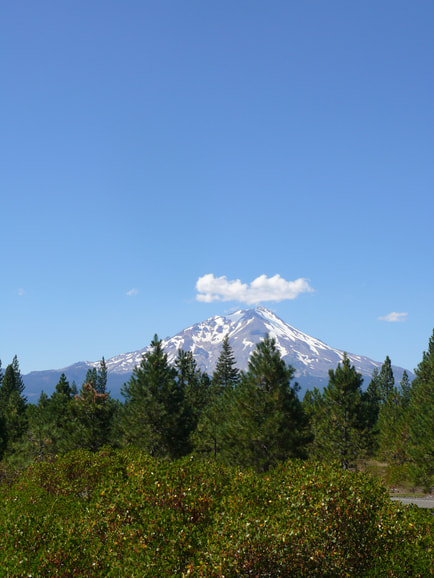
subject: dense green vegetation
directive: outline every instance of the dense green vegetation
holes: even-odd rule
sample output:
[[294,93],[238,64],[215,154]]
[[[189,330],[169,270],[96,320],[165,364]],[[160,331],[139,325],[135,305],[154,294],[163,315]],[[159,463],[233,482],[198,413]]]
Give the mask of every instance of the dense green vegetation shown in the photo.
[[181,576],[213,577],[246,576],[428,576],[434,571],[432,542],[433,516],[427,511],[397,506],[391,502],[385,488],[367,474],[351,472],[333,466],[296,460],[285,462],[266,473],[259,474],[250,469],[240,469],[200,460],[192,456],[174,461],[156,459],[137,449],[103,449],[96,453],[79,449],[53,461],[34,464],[14,479],[12,472],[0,485],[0,525],[0,566],[5,576],[126,576],[130,577]]
[[396,387],[389,357],[364,390],[363,381],[346,356],[329,375],[329,382],[322,392],[315,388],[300,401],[293,368],[285,366],[274,340],[268,336],[256,346],[246,372],[239,372],[227,337],[213,376],[208,376],[198,368],[191,353],[181,351],[172,367],[157,336],[123,388],[124,403],[112,399],[107,389],[107,368],[103,357],[99,367],[89,371],[80,390],[62,375],[51,397],[42,393],[37,404],[27,404],[17,357],[0,374],[0,473],[1,507],[0,565],[8,576],[81,576],[93,575],[134,576],[312,576],[425,576],[432,572],[432,515],[391,505],[386,489],[368,475],[357,471],[375,457],[388,463],[386,480],[390,485],[404,483],[432,490],[434,468],[434,333],[411,384],[406,374]]
[[79,390],[62,375],[51,397],[42,393],[37,404],[28,404],[24,396],[24,386],[16,356],[3,373],[0,366],[0,458],[11,464],[25,464],[80,448],[95,451],[104,446],[118,447],[135,446],[155,457],[176,459],[190,454],[264,471],[289,458],[314,458],[327,463],[338,461],[344,469],[354,469],[369,458],[376,458],[388,462],[388,478],[391,483],[406,481],[430,491],[433,485],[434,459],[434,340],[434,333],[416,371],[416,378],[411,384],[405,372],[399,387],[395,385],[391,362],[388,356],[380,371],[374,371],[371,381],[364,391],[362,378],[345,356],[336,369],[329,371],[329,384],[322,390],[308,391],[303,401],[298,398],[298,386],[293,381],[294,369],[285,365],[274,340],[268,336],[258,344],[250,358],[247,371],[239,372],[229,342],[226,336],[214,374],[210,377],[198,368],[191,352],[180,351],[174,365],[170,366],[160,340],[155,336],[150,349],[123,388],[124,404],[112,399],[107,389],[107,370],[104,357],[99,367],[88,371],[85,381]]

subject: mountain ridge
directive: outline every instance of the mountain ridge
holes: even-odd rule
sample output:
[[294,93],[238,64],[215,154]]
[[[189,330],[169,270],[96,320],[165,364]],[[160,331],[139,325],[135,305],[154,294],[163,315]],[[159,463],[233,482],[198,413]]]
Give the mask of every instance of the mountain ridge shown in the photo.
[[[286,363],[295,367],[295,380],[300,384],[302,393],[315,386],[321,388],[328,383],[328,369],[335,369],[343,357],[344,351],[327,345],[323,341],[306,334],[285,322],[270,310],[262,306],[251,309],[241,309],[226,315],[216,315],[186,328],[173,336],[162,340],[164,349],[168,356],[169,363],[174,363],[179,349],[191,350],[198,366],[211,375],[221,351],[221,343],[227,333],[239,369],[247,370],[248,360],[257,343],[267,334],[276,339],[277,347]],[[38,388],[48,393],[55,388],[61,373],[65,373],[68,379],[81,385],[88,369],[99,366],[99,362],[81,361],[62,369],[32,372],[23,377],[30,396],[35,396]],[[114,397],[120,397],[121,385],[128,380],[135,366],[140,365],[143,354],[151,348],[147,346],[136,351],[117,355],[106,360],[109,387]],[[347,356],[358,372],[363,375],[365,382],[370,379],[374,368],[380,369],[382,364],[367,357],[347,352]],[[402,378],[403,368],[393,366],[395,381],[397,382]],[[413,373],[407,370],[411,379]]]

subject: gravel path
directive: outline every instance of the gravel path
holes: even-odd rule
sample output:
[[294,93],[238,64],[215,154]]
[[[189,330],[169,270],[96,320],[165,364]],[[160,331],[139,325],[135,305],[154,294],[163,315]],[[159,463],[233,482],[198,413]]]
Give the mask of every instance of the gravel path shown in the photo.
[[399,501],[406,505],[409,504],[414,504],[422,508],[427,508],[434,509],[434,497],[430,496],[421,498],[403,497],[398,497],[395,496],[391,497],[392,501]]

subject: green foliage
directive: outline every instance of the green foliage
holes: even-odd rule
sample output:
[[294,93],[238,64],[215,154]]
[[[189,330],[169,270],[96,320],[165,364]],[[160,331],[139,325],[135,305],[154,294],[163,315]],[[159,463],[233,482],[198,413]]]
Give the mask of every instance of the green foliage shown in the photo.
[[416,377],[412,384],[409,397],[409,439],[408,450],[411,460],[411,470],[415,483],[421,483],[428,492],[434,485],[434,373],[434,331],[429,343],[428,351],[423,353],[423,358],[415,371]]
[[366,390],[362,395],[364,403],[364,412],[365,414],[367,431],[369,436],[369,452],[371,455],[375,454],[378,447],[378,418],[380,410],[381,396],[379,378],[379,373],[377,368],[374,368],[370,381]]
[[177,358],[175,361],[176,377],[177,383],[179,390],[183,392],[184,398],[184,403],[183,414],[181,417],[184,424],[184,437],[190,436],[195,431],[199,419],[204,409],[208,405],[210,398],[210,380],[207,374],[201,371],[198,367],[191,351],[179,350]]
[[223,457],[227,462],[245,466],[252,466],[258,471],[265,471],[274,466],[281,460],[291,457],[304,457],[307,439],[306,434],[307,423],[302,405],[297,396],[297,386],[291,387],[290,382],[294,372],[294,368],[286,366],[277,348],[275,339],[266,336],[257,346],[250,358],[247,372],[242,374],[239,384],[226,396],[225,411]]
[[97,377],[95,386],[96,392],[102,394],[106,393],[108,375],[107,370],[107,366],[104,357],[102,358],[99,369],[97,373]]
[[167,356],[164,352],[161,340],[156,335],[151,343],[152,349],[143,356],[140,366],[136,367],[130,380],[123,386],[122,393],[125,398],[125,402],[122,414],[122,427],[125,441],[143,449],[153,456],[176,458],[188,453],[190,432],[185,423],[185,390],[176,378],[176,369],[169,365]]
[[409,430],[408,423],[408,413],[405,399],[402,394],[400,389],[393,387],[384,401],[381,406],[378,421],[378,441],[379,448],[378,453],[380,457],[388,462],[389,468],[395,468],[398,466],[402,466],[407,463],[409,459],[408,454]]
[[400,393],[403,407],[406,408],[408,405],[410,400],[411,386],[407,372],[404,369],[400,385]]
[[42,391],[37,405],[29,404],[27,407],[27,415],[28,425],[26,435],[22,443],[18,445],[14,459],[15,463],[22,463],[26,464],[34,460],[41,460],[47,458],[52,452],[51,433],[51,426],[48,415],[50,400],[46,394]]
[[229,342],[228,334],[223,338],[222,349],[216,364],[216,366],[212,376],[212,386],[219,394],[227,388],[233,388],[238,382],[240,373],[236,365],[236,360]]
[[23,393],[24,389],[24,385],[20,371],[17,356],[14,356],[13,361],[6,369],[4,375],[2,374],[0,389],[0,458],[5,454],[11,454],[15,452],[15,447],[21,440],[26,432],[27,426],[26,407],[27,401]]
[[228,334],[223,338],[222,349],[217,362],[215,370],[212,376],[208,397],[208,402],[201,413],[195,430],[192,435],[194,449],[197,454],[216,459],[224,446],[226,415],[230,400],[233,388],[238,384],[240,373],[236,365],[235,358],[231,347],[229,343]]
[[387,356],[382,366],[378,375],[379,391],[381,403],[382,402],[386,401],[389,395],[393,393],[394,384],[395,384],[393,372],[389,356]]
[[68,403],[67,410],[72,419],[71,436],[69,442],[74,448],[84,448],[95,451],[112,441],[111,432],[113,419],[116,409],[116,402],[109,397],[108,393],[101,394],[89,383],[84,383],[79,394]]
[[74,396],[73,391],[64,373],[62,374],[56,387],[55,391],[51,396],[47,410],[47,420],[49,424],[50,432],[50,448],[53,454],[62,453],[74,449],[74,434],[76,427],[75,418],[73,414],[72,405]]
[[94,388],[96,392],[102,394],[106,393],[108,373],[107,375],[107,365],[103,356],[98,367],[89,368],[86,374],[83,384],[90,384]]
[[160,461],[135,450],[116,451],[104,449],[96,454],[81,450],[66,455],[51,463],[43,462],[33,465],[18,477],[8,477],[0,486],[0,565],[4,576],[111,576],[121,577],[192,576],[206,578],[229,576],[292,576],[297,577],[324,576],[428,576],[433,572],[432,557],[433,518],[429,513],[392,504],[385,489],[367,475],[346,472],[332,466],[290,461],[265,474],[185,458],[176,462]]
[[[225,425],[227,417],[226,415],[230,400],[231,392],[229,389],[214,395],[209,403],[204,409],[201,415],[196,428],[192,435],[192,439],[195,453],[210,458],[217,459],[221,454],[225,441]],[[212,389],[214,393],[217,391]]]
[[344,469],[354,467],[358,459],[365,455],[369,442],[367,420],[364,401],[361,390],[363,378],[350,363],[345,353],[342,364],[338,364],[336,370],[329,370],[329,383],[321,394],[317,389],[306,397],[305,406],[311,422],[314,438],[310,451],[312,456],[328,462],[338,460]]
[[387,356],[380,372],[375,370],[366,392],[361,391],[362,379],[346,356],[336,369],[329,372],[329,383],[322,393],[317,388],[306,394],[303,404],[297,399],[298,385],[291,385],[294,370],[283,362],[274,340],[266,336],[251,356],[247,372],[240,373],[236,367],[233,353],[226,335],[212,380],[198,368],[191,352],[180,351],[173,367],[169,365],[160,340],[155,335],[151,351],[146,354],[123,389],[125,404],[113,401],[107,392],[107,367],[103,357],[98,368],[90,368],[80,391],[62,375],[51,398],[42,394],[37,404],[27,404],[17,356],[3,373],[0,363],[0,458],[17,466],[54,457],[83,447],[94,452],[107,445],[114,447],[133,445],[156,457],[176,459],[194,451],[195,455],[266,472],[289,457],[305,457],[306,453],[324,462],[339,460],[344,469],[353,468],[364,456],[373,455],[388,461],[387,479],[395,484],[406,479],[429,490],[433,487],[434,459],[432,440],[434,436],[434,333],[417,369],[415,381],[411,385],[405,371],[399,388],[395,386],[390,360]]
[[94,388],[96,387],[97,379],[98,379],[98,375],[96,367],[88,368],[83,384],[89,384]]

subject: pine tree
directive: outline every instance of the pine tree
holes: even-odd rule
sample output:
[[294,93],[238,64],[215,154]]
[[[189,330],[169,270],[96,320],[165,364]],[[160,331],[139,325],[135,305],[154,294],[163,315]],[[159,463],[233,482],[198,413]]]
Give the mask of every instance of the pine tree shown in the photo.
[[[23,400],[25,404],[26,400],[23,394],[24,390],[24,383],[20,371],[18,359],[16,355],[15,355],[11,364],[7,367],[5,372],[2,377],[0,391],[0,407],[5,404],[8,400],[12,392],[16,392]],[[8,377],[6,383],[4,381],[6,377],[6,373],[8,373]]]
[[95,452],[105,445],[109,444],[111,440],[111,432],[113,424],[113,417],[116,410],[116,403],[110,398],[108,393],[100,394],[91,383],[85,383],[82,387],[79,395],[75,396],[70,405],[74,425],[71,440],[75,447],[88,449]]
[[186,438],[190,438],[196,429],[198,421],[205,407],[209,404],[210,396],[210,381],[208,375],[199,369],[191,351],[179,350],[177,358],[175,361],[176,377],[179,389],[183,392],[184,402],[180,426],[183,430],[183,434]]
[[338,364],[336,370],[329,370],[329,382],[321,395],[318,391],[310,401],[310,416],[315,437],[311,447],[311,451],[314,457],[327,461],[338,460],[345,470],[356,465],[357,459],[363,456],[368,446],[366,417],[364,415],[364,406],[361,389],[363,378],[350,363],[345,353],[341,364]]
[[411,388],[411,384],[407,373],[404,369],[400,385],[400,393],[402,400],[403,406],[406,407],[408,406],[410,400]]
[[409,402],[409,440],[408,449],[411,460],[411,469],[414,482],[422,484],[428,492],[433,488],[434,466],[434,348],[434,330],[429,342],[428,351],[423,353],[423,358],[415,371],[416,377],[412,383]]
[[382,459],[387,461],[389,466],[392,467],[397,464],[401,465],[403,457],[399,455],[398,446],[402,424],[402,414],[403,412],[401,395],[397,388],[394,386],[382,403],[380,409],[378,421],[379,439],[379,447],[378,454]]
[[223,340],[222,345],[222,349],[216,364],[216,366],[212,376],[212,386],[214,390],[218,390],[220,392],[229,387],[235,387],[239,380],[240,371],[236,366],[236,361],[231,347],[229,343],[228,335],[226,335]]
[[89,384],[97,393],[102,394],[106,393],[108,376],[107,369],[107,365],[103,356],[98,367],[93,367],[88,369],[84,380],[83,384]]
[[52,427],[49,408],[50,404],[50,399],[43,391],[40,396],[37,404],[29,404],[27,407],[28,426],[26,438],[19,445],[18,452],[23,463],[27,463],[32,461],[45,459],[49,455],[53,454],[52,433]]
[[102,394],[106,393],[108,375],[107,370],[107,366],[103,355],[101,360],[99,368],[97,372],[96,383],[95,388],[98,393]]
[[178,386],[185,391],[186,400],[189,405],[194,409],[195,413],[199,415],[208,402],[209,398],[209,377],[199,369],[191,351],[179,350],[177,358],[175,361],[175,367],[177,375]]
[[135,368],[129,381],[123,386],[122,391],[125,401],[122,414],[122,429],[126,443],[131,443],[143,449],[153,456],[176,458],[186,454],[188,450],[188,440],[185,436],[183,418],[185,399],[184,391],[179,385],[176,378],[176,369],[170,366],[161,341],[156,334],[151,344],[152,349],[144,355],[139,366]]
[[378,420],[380,409],[382,395],[380,389],[380,382],[378,369],[374,368],[369,385],[366,390],[362,395],[362,399],[364,403],[364,412],[366,419],[366,425],[368,437],[369,449],[369,454],[371,455],[375,454],[378,448]]
[[76,430],[76,419],[72,410],[72,403],[74,396],[74,392],[67,379],[65,374],[62,373],[55,389],[49,400],[48,410],[50,426],[51,452],[56,453],[63,453],[77,447],[74,438],[74,433]]
[[97,388],[96,387],[98,379],[97,369],[98,368],[94,367],[88,369],[84,380],[83,385],[86,384],[90,384],[93,388]]
[[222,348],[211,379],[208,402],[200,416],[193,438],[195,451],[199,454],[208,456],[216,459],[223,446],[225,413],[226,413],[225,407],[233,389],[238,384],[240,377],[240,372],[236,365],[235,357],[232,349],[229,343],[228,335],[225,336],[222,343]]
[[386,355],[386,358],[382,366],[378,376],[379,386],[379,391],[381,402],[385,402],[390,394],[392,394],[395,383],[390,357]]
[[27,428],[26,406],[27,401],[23,394],[24,386],[19,367],[17,356],[15,356],[13,360],[12,364],[8,365],[3,377],[0,389],[0,411],[1,419],[5,433],[2,436],[2,444],[5,452],[14,452],[14,446],[23,436]]
[[204,409],[200,416],[197,426],[192,437],[194,449],[197,454],[209,458],[216,459],[219,457],[224,446],[225,436],[225,424],[227,417],[227,409],[230,405],[230,401],[234,391],[231,387],[216,395],[211,396],[209,404]]
[[247,372],[242,374],[239,384],[235,387],[225,410],[227,412],[224,427],[225,442],[224,453],[226,460],[233,461],[243,466],[252,466],[258,471],[266,471],[282,460],[292,457],[304,457],[307,438],[307,422],[302,405],[297,396],[298,387],[290,385],[294,372],[294,368],[286,366],[277,348],[275,339],[267,335],[257,346],[250,358]]
[[409,437],[409,422],[408,409],[410,400],[411,386],[407,372],[404,370],[401,382],[399,388],[394,386],[382,403],[380,409],[378,421],[379,443],[379,449],[378,453],[380,457],[388,462],[388,466],[389,478],[396,478],[396,476],[405,476],[405,467],[409,461],[408,449]]
[[329,416],[328,413],[328,409],[325,403],[322,392],[317,388],[315,386],[313,390],[307,390],[302,403],[309,425],[309,429],[311,436],[307,449],[308,455],[318,459],[324,459],[323,442],[324,441],[323,436],[327,428]]
[[378,369],[375,367],[372,374],[371,379],[367,388],[365,397],[370,407],[372,414],[370,417],[370,421],[374,427],[378,418],[379,409],[381,398],[380,384],[379,375]]
[[65,399],[69,399],[72,397],[73,393],[72,389],[69,383],[65,374],[66,373],[62,373],[59,379],[59,381],[56,385],[55,392],[53,395],[63,395],[67,398]]

